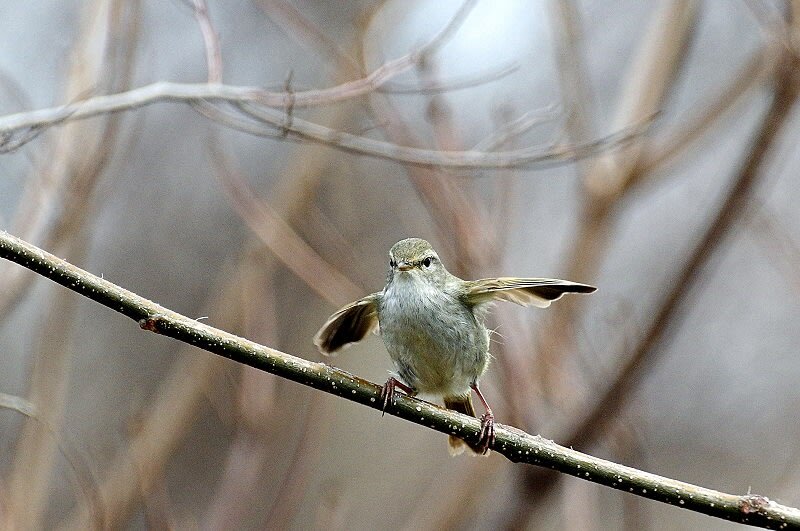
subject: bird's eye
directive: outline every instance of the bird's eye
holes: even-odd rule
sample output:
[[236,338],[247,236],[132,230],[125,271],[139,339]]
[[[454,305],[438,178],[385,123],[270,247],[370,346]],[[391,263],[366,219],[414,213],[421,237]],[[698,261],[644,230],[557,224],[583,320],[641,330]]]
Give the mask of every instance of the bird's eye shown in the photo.
[[423,264],[426,268],[431,266],[432,262],[432,257],[426,257],[422,262]]
[[389,266],[392,268],[394,268],[396,264],[396,262],[392,259],[390,259],[389,262]]

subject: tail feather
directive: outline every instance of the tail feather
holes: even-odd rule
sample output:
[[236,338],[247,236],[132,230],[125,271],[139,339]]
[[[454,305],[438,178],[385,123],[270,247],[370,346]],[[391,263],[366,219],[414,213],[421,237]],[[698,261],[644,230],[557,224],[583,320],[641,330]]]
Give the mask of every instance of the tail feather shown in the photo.
[[[477,418],[472,402],[470,394],[465,396],[449,397],[444,397],[444,403],[446,408]],[[469,448],[474,453],[478,455],[482,455],[484,451],[480,447],[472,445],[453,435],[449,435],[449,451],[452,456],[458,455],[464,452],[465,448]]]

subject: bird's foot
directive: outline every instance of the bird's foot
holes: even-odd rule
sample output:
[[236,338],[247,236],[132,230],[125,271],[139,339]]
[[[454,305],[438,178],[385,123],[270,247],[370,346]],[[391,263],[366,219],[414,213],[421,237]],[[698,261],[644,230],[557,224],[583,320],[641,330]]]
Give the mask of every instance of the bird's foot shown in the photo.
[[482,450],[481,454],[486,455],[489,451],[490,447],[495,443],[495,429],[494,416],[492,412],[488,410],[481,418],[481,429],[479,434],[480,436],[478,446]]
[[385,411],[390,402],[393,406],[396,400],[395,391],[398,388],[404,391],[407,395],[412,396],[416,394],[415,390],[393,377],[390,377],[383,386],[380,394],[380,398],[382,401],[382,417],[385,413]]

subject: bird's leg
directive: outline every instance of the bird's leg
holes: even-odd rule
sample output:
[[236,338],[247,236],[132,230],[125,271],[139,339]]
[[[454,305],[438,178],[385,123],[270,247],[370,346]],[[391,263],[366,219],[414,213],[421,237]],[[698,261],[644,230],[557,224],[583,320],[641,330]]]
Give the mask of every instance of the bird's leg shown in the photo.
[[485,408],[485,413],[481,417],[481,426],[479,442],[478,444],[484,455],[488,452],[490,447],[495,443],[495,437],[494,416],[492,411],[486,400],[479,389],[477,382],[474,382],[471,386]]
[[385,412],[385,410],[389,403],[395,404],[395,389],[399,388],[405,392],[409,396],[414,396],[418,393],[411,387],[398,380],[392,376],[386,382],[382,388],[380,396],[383,403],[382,406],[382,417]]

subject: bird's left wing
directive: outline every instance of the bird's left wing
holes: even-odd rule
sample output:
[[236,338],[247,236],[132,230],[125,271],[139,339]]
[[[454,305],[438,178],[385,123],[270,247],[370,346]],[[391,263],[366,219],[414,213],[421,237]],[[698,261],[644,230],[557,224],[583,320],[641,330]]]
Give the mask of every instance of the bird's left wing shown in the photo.
[[376,330],[378,325],[377,308],[380,293],[374,293],[349,304],[331,315],[315,336],[314,343],[323,354],[330,355],[342,348],[361,340],[370,332]]
[[558,279],[501,277],[502,278],[489,278],[465,282],[464,302],[471,305],[479,305],[499,300],[511,302],[524,306],[534,305],[543,308],[548,307],[552,301],[557,299],[566,293],[593,293],[597,287]]

